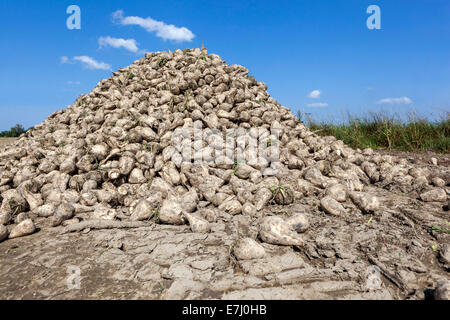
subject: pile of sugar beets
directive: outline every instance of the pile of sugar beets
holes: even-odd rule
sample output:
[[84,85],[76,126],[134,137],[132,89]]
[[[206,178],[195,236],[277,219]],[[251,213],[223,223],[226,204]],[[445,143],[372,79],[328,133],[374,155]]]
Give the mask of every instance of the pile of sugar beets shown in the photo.
[[[269,204],[288,205],[303,197],[316,198],[324,212],[331,215],[344,215],[349,207],[360,214],[376,213],[382,200],[365,192],[366,186],[372,185],[409,192],[415,191],[422,201],[447,202],[446,181],[424,169],[412,166],[404,159],[374,153],[372,149],[354,150],[332,137],[321,137],[313,133],[287,109],[271,98],[264,83],[256,81],[242,65],[228,65],[219,56],[198,48],[165,52],[148,53],[133,64],[114,73],[112,77],[101,81],[91,93],[79,97],[74,104],[53,114],[46,120],[21,136],[15,143],[0,150],[0,241],[35,233],[35,219],[47,218],[49,227],[78,225],[82,221],[133,223],[189,224],[193,232],[210,232],[210,223],[216,220],[218,211],[233,215],[247,215],[260,218],[260,240],[271,244],[302,246],[301,232],[309,227],[306,217],[300,213],[285,219],[278,216],[264,216],[263,209]],[[179,161],[183,151],[195,129],[210,130],[191,146],[203,161]],[[234,249],[236,256],[242,259],[256,257],[264,250],[255,240],[247,239]],[[240,130],[247,133],[247,143],[239,143],[223,152],[226,135]],[[256,143],[264,156],[256,160],[248,153],[251,143]],[[175,134],[181,128],[185,135]]]

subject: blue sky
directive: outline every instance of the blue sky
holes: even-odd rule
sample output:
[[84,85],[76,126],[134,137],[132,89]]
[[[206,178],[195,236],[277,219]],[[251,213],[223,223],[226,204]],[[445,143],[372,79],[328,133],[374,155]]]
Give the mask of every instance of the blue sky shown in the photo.
[[[203,40],[210,53],[217,53],[230,64],[245,65],[258,80],[267,83],[271,95],[281,103],[296,112],[300,109],[318,119],[338,121],[344,119],[347,112],[359,114],[369,111],[383,110],[402,114],[415,109],[421,116],[436,117],[450,109],[450,1],[446,0],[370,0],[230,1],[126,1],[0,0],[0,130],[5,130],[19,122],[28,127],[41,122],[50,114],[69,105],[81,94],[90,92],[100,80],[111,75],[108,65],[114,70],[127,66],[143,56],[143,52],[200,47]],[[368,5],[379,5],[381,12],[381,30],[369,30],[366,25]],[[81,8],[81,30],[67,30],[67,7],[74,4]],[[113,20],[112,14],[118,10],[124,11]],[[89,65],[88,57],[98,63]]]

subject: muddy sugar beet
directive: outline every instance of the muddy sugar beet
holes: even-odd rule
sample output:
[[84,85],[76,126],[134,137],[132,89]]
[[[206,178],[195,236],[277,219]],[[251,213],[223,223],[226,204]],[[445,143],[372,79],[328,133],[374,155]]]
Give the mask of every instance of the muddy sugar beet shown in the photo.
[[[385,204],[383,199],[367,192],[367,188],[382,188],[415,195],[416,202],[447,202],[448,196],[444,187],[449,182],[428,170],[414,167],[404,160],[389,156],[381,156],[371,150],[353,150],[334,138],[317,136],[266,92],[267,86],[250,75],[244,66],[226,64],[218,55],[210,54],[204,49],[149,53],[131,65],[115,72],[111,78],[102,80],[92,92],[82,95],[70,106],[51,115],[42,123],[25,133],[15,143],[0,150],[0,240],[29,235],[42,228],[60,227],[79,220],[126,220],[190,226],[191,231],[197,233],[215,232],[214,223],[230,221],[239,216],[260,220],[261,230],[253,234],[253,239],[243,238],[236,250],[239,257],[261,257],[264,251],[256,241],[279,245],[303,246],[303,234],[310,225],[305,221],[290,223],[289,217],[275,217],[270,206],[289,207],[301,200],[313,204],[313,213],[325,212],[328,220],[363,214],[378,215]],[[15,218],[25,212],[27,219],[21,222]],[[245,245],[255,249],[255,253],[247,254]]]

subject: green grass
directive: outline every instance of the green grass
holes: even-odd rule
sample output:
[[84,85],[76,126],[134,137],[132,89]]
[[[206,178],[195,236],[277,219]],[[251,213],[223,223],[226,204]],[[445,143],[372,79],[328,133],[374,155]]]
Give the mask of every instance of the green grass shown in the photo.
[[160,59],[159,57],[158,63],[159,67],[163,67],[167,62],[167,59],[165,57],[161,57]]
[[[407,120],[403,120],[397,115],[391,116],[380,112],[378,113],[370,113],[364,117],[354,117],[350,115],[345,123],[335,124],[315,121],[309,118],[306,119],[305,123],[311,130],[316,132],[319,136],[334,136],[339,140],[341,140],[350,147],[363,149],[369,147],[375,149],[383,148],[404,151],[433,151],[441,153],[450,153],[450,112],[443,115],[440,120],[434,121],[416,117],[414,113],[409,114]],[[302,121],[302,114],[298,114],[299,121]]]

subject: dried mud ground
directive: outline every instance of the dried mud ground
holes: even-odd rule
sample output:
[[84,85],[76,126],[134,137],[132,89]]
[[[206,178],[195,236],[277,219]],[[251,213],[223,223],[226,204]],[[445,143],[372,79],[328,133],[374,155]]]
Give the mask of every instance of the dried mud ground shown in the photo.
[[11,143],[16,140],[18,139],[16,138],[0,138],[0,147]]
[[[277,246],[262,244],[268,253],[264,259],[237,261],[230,252],[235,240],[244,236],[257,237],[259,220],[243,216],[221,216],[209,234],[193,234],[187,226],[156,225],[148,221],[148,226],[132,229],[94,230],[87,229],[77,233],[61,234],[62,227],[52,228],[46,225],[45,219],[36,221],[40,231],[27,237],[0,242],[0,299],[426,299],[431,297],[436,283],[442,279],[449,279],[449,262],[442,248],[450,243],[450,234],[429,228],[436,225],[449,230],[450,213],[445,203],[424,203],[404,194],[376,188],[368,188],[368,192],[378,195],[383,200],[380,212],[374,216],[352,213],[338,217],[326,215],[319,210],[313,198],[305,198],[289,206],[269,206],[264,214],[290,215],[297,211],[306,212],[311,222],[309,230],[304,234],[305,246],[301,248]],[[432,155],[428,153],[396,153],[418,164],[428,164],[431,156],[438,158],[438,166],[449,167],[450,155]],[[79,289],[73,288],[77,283],[73,267],[80,269]]]

